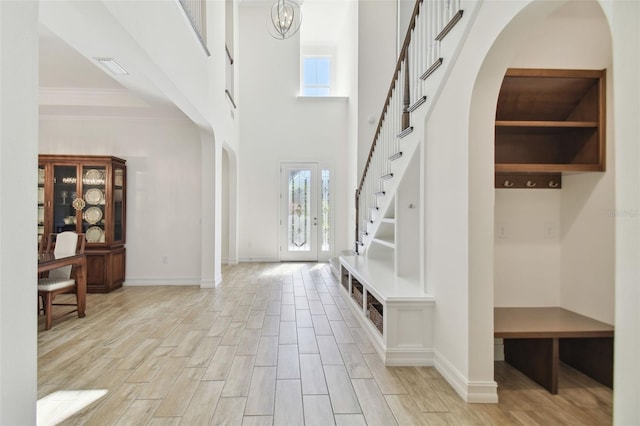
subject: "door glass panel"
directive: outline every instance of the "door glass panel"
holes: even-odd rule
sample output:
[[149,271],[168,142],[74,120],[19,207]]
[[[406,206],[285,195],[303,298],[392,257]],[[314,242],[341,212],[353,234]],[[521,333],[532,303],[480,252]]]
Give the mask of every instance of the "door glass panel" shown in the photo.
[[114,168],[114,241],[119,241],[123,239],[124,196],[124,168]]
[[105,167],[89,166],[83,166],[82,173],[83,196],[85,203],[83,210],[82,220],[83,230],[87,243],[105,243],[105,219],[106,211],[105,207],[106,201],[106,171]]
[[330,191],[329,193],[330,174],[330,170],[322,170],[321,175],[321,242],[321,251],[330,251]]
[[310,192],[311,188],[310,184],[311,174],[311,170],[294,170],[290,169],[288,177],[289,186],[288,191],[288,251],[311,251],[311,227],[310,208],[311,196]]
[[67,231],[76,231],[76,212],[72,205],[73,201],[76,197],[77,179],[76,175],[77,171],[76,166],[63,166],[54,166],[54,187],[52,204],[53,206],[53,218],[54,222],[53,227],[55,233]]

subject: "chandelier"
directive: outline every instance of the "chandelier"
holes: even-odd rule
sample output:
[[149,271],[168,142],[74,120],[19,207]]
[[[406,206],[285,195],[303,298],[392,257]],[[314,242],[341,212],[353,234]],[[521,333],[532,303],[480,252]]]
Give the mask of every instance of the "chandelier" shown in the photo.
[[270,14],[271,25],[267,25],[271,36],[277,39],[283,40],[289,38],[298,32],[302,19],[302,15],[300,5],[294,0],[278,0],[272,6]]

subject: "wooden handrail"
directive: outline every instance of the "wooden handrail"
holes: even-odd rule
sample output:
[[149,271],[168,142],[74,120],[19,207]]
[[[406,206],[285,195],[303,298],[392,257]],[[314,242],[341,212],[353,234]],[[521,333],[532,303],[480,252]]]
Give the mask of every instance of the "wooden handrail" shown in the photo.
[[[398,79],[398,75],[402,68],[402,65],[406,58],[409,45],[410,45],[412,32],[415,27],[418,14],[423,0],[416,0],[405,38],[393,73],[391,82],[381,114],[378,123],[373,140],[362,174],[356,193],[356,220],[355,233],[356,241],[359,241],[359,226],[358,224],[359,218],[358,214],[359,210],[359,199],[370,164],[377,144],[377,140],[382,127],[384,118],[390,103],[394,88]],[[402,121],[404,127],[410,125],[406,119]],[[408,101],[407,106],[411,103]]]

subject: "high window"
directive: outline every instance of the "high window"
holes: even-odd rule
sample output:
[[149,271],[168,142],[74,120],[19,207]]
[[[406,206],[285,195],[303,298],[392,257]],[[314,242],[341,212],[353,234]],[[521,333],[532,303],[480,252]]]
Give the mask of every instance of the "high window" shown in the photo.
[[302,92],[303,96],[331,96],[331,56],[305,56],[303,59],[303,83]]

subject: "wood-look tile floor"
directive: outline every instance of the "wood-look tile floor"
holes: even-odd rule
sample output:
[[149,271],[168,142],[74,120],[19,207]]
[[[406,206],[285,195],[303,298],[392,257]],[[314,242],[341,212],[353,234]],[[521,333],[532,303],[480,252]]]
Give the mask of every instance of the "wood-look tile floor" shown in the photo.
[[[242,264],[224,268],[223,283],[217,290],[185,286],[127,287],[109,294],[88,294],[87,316],[80,320],[74,314],[54,322],[53,329],[38,333],[38,424],[95,425],[391,425],[508,425],[611,424],[613,391],[566,367],[561,371],[559,395],[552,395],[503,362],[496,363],[496,379],[499,384],[499,404],[465,404],[433,367],[385,367],[377,356],[343,298],[327,264]],[[68,409],[75,413],[66,418]]]

